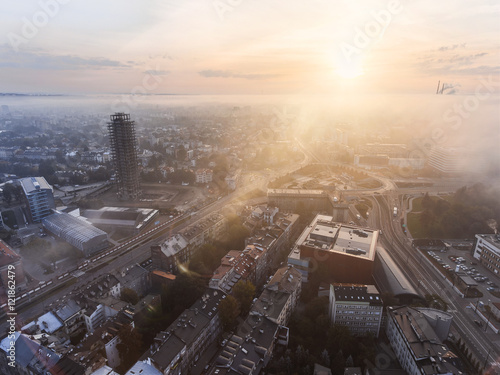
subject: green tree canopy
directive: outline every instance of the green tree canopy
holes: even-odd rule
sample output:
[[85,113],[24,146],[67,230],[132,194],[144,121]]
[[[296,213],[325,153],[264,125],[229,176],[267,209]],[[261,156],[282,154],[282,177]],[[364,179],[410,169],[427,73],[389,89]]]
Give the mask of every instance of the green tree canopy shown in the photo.
[[122,288],[120,299],[123,301],[131,304],[134,305],[138,303],[140,298],[139,297],[137,293],[133,290],[129,288],[124,288],[123,290]]
[[142,353],[142,337],[140,333],[130,325],[128,323],[122,327],[118,333],[119,341],[120,341],[117,345],[117,350],[118,350],[121,362],[119,368],[122,369],[129,369],[138,359]]
[[246,281],[240,280],[233,288],[233,294],[238,302],[240,307],[241,313],[244,317],[249,312],[255,293],[255,287],[250,281]]
[[236,319],[240,312],[237,300],[233,296],[229,295],[219,303],[218,310],[219,308],[219,313],[223,329],[226,332],[232,329],[236,324]]

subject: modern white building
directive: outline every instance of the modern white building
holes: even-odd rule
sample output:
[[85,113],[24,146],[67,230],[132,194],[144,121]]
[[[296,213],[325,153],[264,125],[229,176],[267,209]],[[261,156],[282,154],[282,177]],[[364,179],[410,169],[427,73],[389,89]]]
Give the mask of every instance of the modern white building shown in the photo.
[[50,215],[55,206],[52,187],[47,182],[44,177],[28,177],[20,180],[26,199],[27,199],[32,221],[38,223],[42,221],[42,219]]
[[476,234],[476,242],[473,254],[473,257],[478,260],[482,264],[496,274],[499,274],[500,270],[500,234]]
[[382,319],[383,311],[383,303],[378,290],[374,285],[336,284],[331,284],[329,297],[330,301],[329,306],[329,314],[332,324],[337,324],[345,326],[355,335],[364,335],[371,333],[378,338]]
[[448,335],[450,324],[451,326],[452,315],[443,311],[434,309],[419,309],[403,306],[401,307],[389,307],[387,314],[387,336],[396,356],[402,367],[409,375],[462,374],[456,366],[458,365],[457,356],[442,342]]
[[459,153],[457,149],[452,148],[448,148],[437,146],[431,150],[429,155],[428,164],[433,168],[440,172],[447,174],[452,174],[460,172]]

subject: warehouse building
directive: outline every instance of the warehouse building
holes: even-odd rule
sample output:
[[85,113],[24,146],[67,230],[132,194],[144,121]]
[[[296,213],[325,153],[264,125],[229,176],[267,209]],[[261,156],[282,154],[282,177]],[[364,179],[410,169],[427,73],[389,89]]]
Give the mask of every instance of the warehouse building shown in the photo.
[[50,232],[78,249],[84,253],[85,257],[87,257],[104,249],[108,246],[108,235],[103,231],[80,219],[65,213],[57,212],[45,218],[42,222],[44,227]]

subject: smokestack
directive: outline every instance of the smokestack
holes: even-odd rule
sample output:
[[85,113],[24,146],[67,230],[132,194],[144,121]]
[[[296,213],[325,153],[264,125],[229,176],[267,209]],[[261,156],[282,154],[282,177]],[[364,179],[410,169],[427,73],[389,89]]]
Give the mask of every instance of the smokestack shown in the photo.
[[439,79],[438,84],[436,94],[439,94],[440,81]]

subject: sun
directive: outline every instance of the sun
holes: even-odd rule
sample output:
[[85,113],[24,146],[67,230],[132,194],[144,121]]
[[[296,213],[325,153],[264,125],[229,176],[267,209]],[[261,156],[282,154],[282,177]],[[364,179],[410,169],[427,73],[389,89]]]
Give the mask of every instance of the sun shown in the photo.
[[337,76],[338,77],[344,80],[350,80],[358,78],[364,74],[364,70],[363,66],[364,56],[363,54],[352,54],[348,56],[342,53],[337,53],[333,58],[334,71]]
[[348,61],[344,60],[337,63],[336,72],[339,77],[345,79],[354,79],[359,77],[363,75],[364,73],[363,67],[359,61]]

